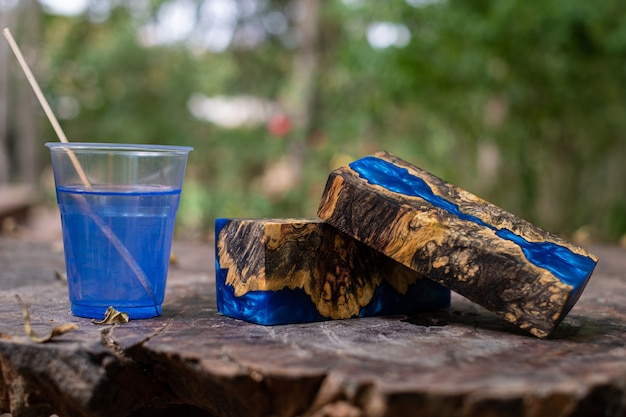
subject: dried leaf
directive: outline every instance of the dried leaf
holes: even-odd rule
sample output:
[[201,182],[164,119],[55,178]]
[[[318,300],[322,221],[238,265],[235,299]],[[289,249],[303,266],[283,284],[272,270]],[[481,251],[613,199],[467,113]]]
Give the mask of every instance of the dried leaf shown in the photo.
[[26,333],[34,342],[39,343],[43,343],[51,341],[55,337],[62,335],[70,331],[79,329],[75,323],[65,323],[54,327],[51,331],[49,335],[42,337],[36,334],[36,332],[31,328],[30,321],[30,315],[27,306],[17,294],[16,297],[21,306],[24,320],[24,328]]
[[102,321],[98,321],[92,320],[92,324],[102,325],[120,323],[129,323],[129,317],[127,313],[118,311],[111,306],[106,310],[104,319]]
[[54,273],[55,278],[60,281],[66,284],[67,284],[68,279],[67,278],[67,274],[58,270],[55,270]]

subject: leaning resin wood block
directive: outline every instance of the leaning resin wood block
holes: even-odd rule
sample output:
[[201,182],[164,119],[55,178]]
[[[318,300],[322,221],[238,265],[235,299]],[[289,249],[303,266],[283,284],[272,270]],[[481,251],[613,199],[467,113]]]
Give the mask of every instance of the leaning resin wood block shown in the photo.
[[595,256],[451,184],[388,153],[382,152],[358,160],[331,173],[323,195],[318,213],[320,218],[360,241],[505,318],[516,325],[539,337],[548,336],[578,300],[597,262]]
[[372,249],[319,220],[293,219],[216,219],[216,287],[218,311],[225,315],[265,325],[294,323],[379,315],[408,314],[422,311],[449,307],[451,291]]

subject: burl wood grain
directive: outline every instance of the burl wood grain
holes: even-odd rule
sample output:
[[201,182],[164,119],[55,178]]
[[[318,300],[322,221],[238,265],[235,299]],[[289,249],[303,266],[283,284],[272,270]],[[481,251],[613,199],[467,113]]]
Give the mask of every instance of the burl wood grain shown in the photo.
[[594,263],[598,259],[585,251],[519,218],[392,155],[382,152],[373,156],[406,170],[410,175],[423,180],[434,193],[452,203],[463,213],[489,225],[489,227],[460,217],[419,197],[405,195],[368,182],[348,166],[337,169],[330,174],[318,212],[320,218],[367,245],[494,312],[538,337],[544,337],[550,334],[573,305],[584,287],[576,289],[554,276],[551,272],[528,261],[520,247],[515,242],[497,236],[494,229],[507,229],[529,242],[554,242],[578,254],[589,257]]
[[423,278],[420,274],[396,262],[319,220],[299,219],[231,219],[224,225],[217,239],[217,248],[220,268],[227,270],[226,284],[234,287],[235,296],[241,296],[251,291],[277,291],[287,288],[292,290],[298,288],[303,289],[323,317],[334,319],[350,318],[359,315],[360,309],[370,303],[377,287],[385,280],[400,294],[406,293],[408,286]]

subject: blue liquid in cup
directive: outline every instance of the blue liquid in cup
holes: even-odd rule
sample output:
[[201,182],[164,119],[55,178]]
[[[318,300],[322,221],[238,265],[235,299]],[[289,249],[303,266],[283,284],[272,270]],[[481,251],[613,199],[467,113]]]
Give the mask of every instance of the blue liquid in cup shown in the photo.
[[72,313],[77,316],[102,319],[108,306],[129,314],[130,319],[148,318],[160,315],[163,302],[176,214],[180,198],[180,190],[169,187],[141,185],[141,187],[129,186],[98,187],[88,190],[83,186],[57,186],[57,197],[61,215],[68,284]]

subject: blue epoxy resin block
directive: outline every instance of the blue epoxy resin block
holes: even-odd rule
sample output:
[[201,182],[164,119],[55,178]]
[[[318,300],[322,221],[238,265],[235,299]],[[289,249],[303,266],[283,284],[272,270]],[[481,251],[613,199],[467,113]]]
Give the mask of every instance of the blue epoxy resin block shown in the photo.
[[318,212],[320,218],[363,243],[494,312],[538,337],[547,337],[578,300],[597,262],[597,258],[586,251],[388,153],[382,152],[358,160],[331,173]]
[[408,314],[450,307],[450,291],[442,286],[361,243],[319,220],[295,219],[217,219],[215,224],[216,242],[216,290],[218,311],[224,315],[264,325],[286,324],[382,315]]

